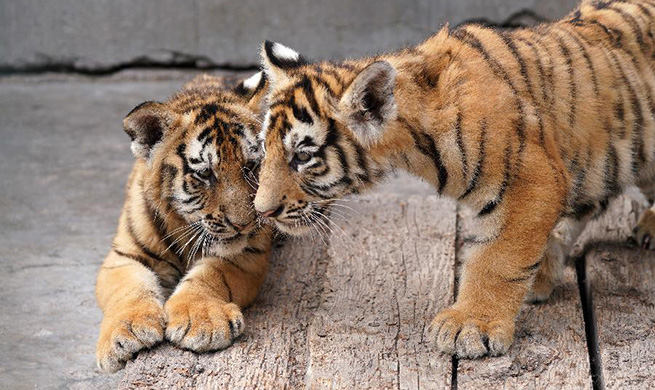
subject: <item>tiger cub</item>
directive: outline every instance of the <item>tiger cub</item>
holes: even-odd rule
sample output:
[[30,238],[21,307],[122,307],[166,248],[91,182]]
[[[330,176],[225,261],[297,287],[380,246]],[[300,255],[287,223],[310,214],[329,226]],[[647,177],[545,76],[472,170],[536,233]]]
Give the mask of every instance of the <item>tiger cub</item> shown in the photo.
[[131,148],[137,159],[128,180],[125,200],[113,246],[99,272],[96,289],[97,300],[104,314],[97,346],[97,364],[101,370],[111,372],[118,370],[139,350],[152,346],[166,338],[181,347],[199,352],[226,348],[244,330],[241,308],[252,302],[265,276],[272,239],[271,227],[259,226],[252,204],[261,149],[256,133],[261,126],[259,115],[266,85],[265,76],[260,72],[228,91],[217,78],[209,76],[198,77],[165,102],[145,102],[133,109],[123,120],[124,130],[132,138]]
[[[626,0],[622,1],[587,1],[563,20],[535,27],[506,30],[467,25],[453,29],[445,28],[416,47],[370,58],[337,62],[312,62],[279,43],[266,42],[262,49],[263,66],[271,85],[263,132],[265,153],[254,207],[288,234],[306,234],[313,220],[324,215],[332,200],[369,189],[395,169],[405,170],[431,183],[439,194],[453,198],[476,211],[481,230],[462,269],[456,303],[436,315],[430,327],[438,350],[464,358],[504,354],[513,342],[516,317],[525,298],[539,302],[548,298],[561,272],[563,259],[587,221],[631,184],[652,188],[655,171],[655,60],[655,1]],[[654,225],[651,211],[637,230],[638,238],[649,245]]]

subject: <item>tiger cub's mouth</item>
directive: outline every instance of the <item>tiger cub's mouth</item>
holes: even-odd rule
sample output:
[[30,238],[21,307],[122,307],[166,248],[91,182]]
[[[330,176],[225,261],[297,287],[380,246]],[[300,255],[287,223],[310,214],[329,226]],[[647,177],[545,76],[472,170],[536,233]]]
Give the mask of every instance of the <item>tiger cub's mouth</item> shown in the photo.
[[248,234],[237,233],[230,237],[218,236],[209,232],[207,239],[206,237],[207,243],[205,249],[205,254],[217,256],[229,256],[241,253],[246,247],[248,243]]
[[329,219],[329,205],[321,205],[309,204],[308,206],[291,214],[285,213],[273,219],[276,226],[279,230],[290,235],[297,236],[302,236],[311,235],[314,233],[323,236],[327,234],[326,230],[330,223],[332,223]]

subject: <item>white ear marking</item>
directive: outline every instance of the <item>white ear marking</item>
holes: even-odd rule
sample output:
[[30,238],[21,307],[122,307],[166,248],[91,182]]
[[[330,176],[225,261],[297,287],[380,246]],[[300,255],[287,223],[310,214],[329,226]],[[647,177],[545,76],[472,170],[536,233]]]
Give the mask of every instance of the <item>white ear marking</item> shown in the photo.
[[261,80],[262,76],[262,72],[261,71],[246,79],[243,83],[244,87],[248,89],[248,90],[252,90],[256,88],[259,84]]
[[285,60],[289,60],[298,61],[300,56],[297,52],[290,48],[282,44],[278,43],[274,43],[272,51],[274,56],[280,59]]
[[266,40],[262,46],[261,52],[262,67],[269,81],[272,88],[289,79],[288,71],[299,67],[308,64],[307,60],[297,52],[282,44],[273,42]]

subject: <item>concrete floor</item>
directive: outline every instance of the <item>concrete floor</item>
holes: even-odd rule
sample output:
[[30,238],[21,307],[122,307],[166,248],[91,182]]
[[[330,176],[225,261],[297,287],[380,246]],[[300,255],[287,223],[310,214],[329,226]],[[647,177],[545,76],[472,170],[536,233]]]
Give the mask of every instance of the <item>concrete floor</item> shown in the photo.
[[[114,388],[122,374],[104,375],[96,371],[94,353],[101,315],[94,298],[95,275],[110,246],[123,200],[123,188],[133,160],[129,150],[129,139],[121,127],[122,118],[134,106],[145,100],[164,99],[194,75],[189,72],[152,71],[129,71],[113,76],[100,78],[54,75],[0,78],[0,228],[0,388],[13,389],[41,388],[100,389]],[[408,179],[391,182],[382,188],[383,192],[408,194],[431,192],[423,184]]]
[[123,187],[133,160],[129,150],[129,139],[122,130],[121,118],[135,105],[145,100],[164,98],[181,85],[181,80],[156,81],[42,77],[0,79],[0,238],[0,387],[8,389],[49,388],[100,389],[113,388],[121,375],[105,376],[95,370],[94,348],[101,316],[94,297],[95,274],[110,246],[123,198]]

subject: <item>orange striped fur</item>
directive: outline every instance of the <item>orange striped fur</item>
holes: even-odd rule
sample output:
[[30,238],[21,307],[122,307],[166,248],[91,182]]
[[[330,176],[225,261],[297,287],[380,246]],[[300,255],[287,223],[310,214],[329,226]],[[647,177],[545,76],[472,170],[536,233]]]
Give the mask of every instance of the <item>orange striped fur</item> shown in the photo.
[[[505,353],[512,343],[517,315],[524,300],[547,300],[557,281],[564,258],[586,221],[602,210],[629,185],[652,186],[654,176],[655,144],[655,61],[655,0],[614,1],[587,1],[563,20],[530,28],[506,30],[473,25],[443,30],[419,45],[394,53],[356,60],[311,63],[284,45],[267,42],[262,49],[263,65],[271,84],[263,132],[265,149],[255,207],[289,234],[306,234],[335,199],[368,190],[396,169],[403,169],[431,183],[441,195],[456,199],[476,211],[482,232],[471,244],[471,252],[461,271],[457,303],[437,314],[432,323],[433,336],[439,350],[466,358]],[[636,233],[642,242],[653,233],[653,218],[645,218]]]
[[261,72],[230,90],[219,79],[209,76],[198,77],[164,103],[146,102],[136,107],[124,120],[125,131],[132,137],[132,150],[137,157],[127,185],[126,196],[112,250],[104,261],[97,278],[96,295],[104,314],[97,346],[97,362],[100,369],[111,372],[119,369],[140,349],[150,347],[166,338],[181,347],[198,352],[226,348],[243,330],[244,324],[241,309],[251,303],[264,279],[272,240],[272,229],[257,223],[252,203],[255,190],[257,165],[261,152],[256,133],[261,125],[259,116],[261,99],[266,88]]

